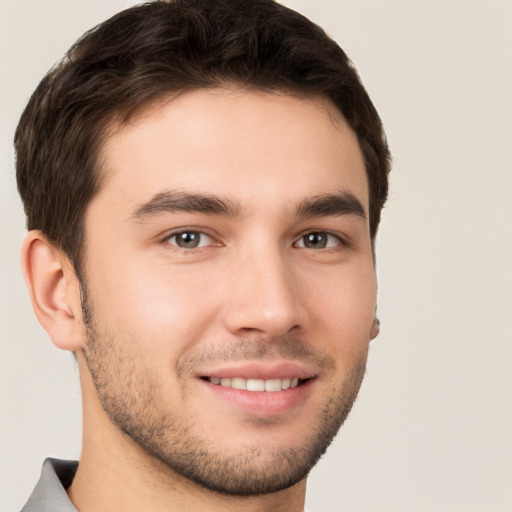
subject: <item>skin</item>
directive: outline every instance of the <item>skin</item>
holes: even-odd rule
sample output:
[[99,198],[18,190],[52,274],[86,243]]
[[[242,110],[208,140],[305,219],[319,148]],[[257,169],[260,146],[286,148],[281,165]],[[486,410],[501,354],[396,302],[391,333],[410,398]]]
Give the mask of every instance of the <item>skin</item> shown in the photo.
[[[37,315],[58,347],[77,353],[83,394],[84,419],[83,450],[78,472],[68,493],[77,508],[88,512],[118,510],[177,510],[303,511],[306,473],[337,431],[357,394],[364,371],[370,339],[375,336],[376,283],[368,223],[368,187],[362,155],[355,134],[327,101],[228,88],[185,93],[142,111],[127,124],[117,128],[102,150],[101,161],[106,180],[86,211],[85,302],[80,299],[80,286],[66,257],[36,232],[29,234],[23,248],[25,273]],[[203,379],[209,376],[274,376],[298,371],[307,382],[295,390],[270,393],[228,392]],[[201,470],[210,480],[201,486],[167,463],[190,450],[204,453],[198,460],[214,460],[216,471]],[[214,198],[226,205],[223,211],[182,211],[177,205],[184,194]],[[262,475],[281,485],[270,494],[233,495],[242,475],[248,475],[263,490]],[[322,211],[306,206],[325,196],[342,198],[348,208],[333,207],[332,200]],[[199,247],[182,248],[176,233],[185,231],[199,237]],[[215,477],[232,490],[219,493],[208,489]],[[328,244],[308,245],[305,236],[319,233]],[[286,480],[301,463],[306,469]],[[84,304],[90,317],[83,317]]]

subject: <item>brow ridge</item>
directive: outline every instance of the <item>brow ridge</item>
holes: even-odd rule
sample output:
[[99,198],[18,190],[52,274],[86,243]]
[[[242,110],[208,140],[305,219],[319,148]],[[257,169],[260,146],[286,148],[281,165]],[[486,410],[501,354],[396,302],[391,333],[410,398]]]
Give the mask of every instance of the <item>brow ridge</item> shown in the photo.
[[[135,207],[130,217],[131,220],[141,222],[152,217],[165,213],[174,213],[178,212],[199,213],[209,215],[219,215],[234,218],[241,217],[242,206],[230,199],[199,193],[192,193],[184,191],[165,191],[156,194],[149,200]],[[300,218],[343,215],[354,215],[366,221],[367,217],[363,205],[351,192],[343,191],[335,194],[324,194],[305,199],[299,203],[295,210],[295,215]]]
[[200,213],[208,215],[220,215],[234,218],[240,215],[241,207],[231,200],[205,194],[199,194],[180,191],[165,191],[154,195],[150,200],[139,205],[135,208],[130,217],[131,220],[139,221],[143,221],[148,218],[164,213],[186,212],[193,213]]
[[325,194],[306,199],[299,204],[296,209],[296,217],[310,217],[340,215],[354,215],[366,221],[367,217],[365,209],[360,201],[351,192],[345,191],[333,194]]

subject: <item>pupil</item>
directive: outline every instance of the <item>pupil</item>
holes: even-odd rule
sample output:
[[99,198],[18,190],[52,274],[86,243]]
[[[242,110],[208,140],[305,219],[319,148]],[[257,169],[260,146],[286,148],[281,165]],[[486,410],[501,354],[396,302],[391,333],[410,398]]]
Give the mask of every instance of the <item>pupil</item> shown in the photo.
[[305,243],[306,247],[313,248],[324,248],[326,245],[326,240],[327,242],[325,235],[324,235],[320,233],[314,233],[307,235],[305,238]]
[[178,246],[186,248],[193,248],[198,246],[199,240],[199,235],[196,233],[190,232],[186,232],[178,235],[177,240]]

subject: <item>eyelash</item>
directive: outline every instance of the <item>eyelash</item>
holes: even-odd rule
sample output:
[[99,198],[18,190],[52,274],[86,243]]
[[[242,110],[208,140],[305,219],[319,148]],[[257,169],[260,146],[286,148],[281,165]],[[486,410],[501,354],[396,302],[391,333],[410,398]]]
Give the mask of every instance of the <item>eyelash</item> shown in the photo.
[[[191,229],[184,229],[172,233],[166,236],[163,240],[163,242],[167,243],[185,251],[189,251],[197,249],[201,249],[210,245],[213,240],[213,237],[199,230]],[[179,243],[171,243],[171,240],[174,239],[176,240],[180,235],[186,235],[184,234],[194,235],[198,235],[202,238],[207,238],[209,242],[204,245],[199,245],[195,247],[182,247],[177,244]],[[198,242],[201,243],[201,241]]]
[[[343,238],[336,234],[326,231],[308,231],[303,233],[293,245],[294,247],[308,249],[315,251],[338,251],[348,246],[348,243]],[[178,249],[186,252],[193,251],[207,247],[215,240],[212,236],[197,229],[182,229],[166,236],[162,241]],[[200,239],[198,243],[200,244],[194,247],[183,247],[175,243],[170,243],[173,238],[176,242],[178,236],[187,234],[192,235],[199,235]],[[335,243],[334,245],[323,247],[316,249],[312,247],[307,247],[305,240],[307,236],[312,237],[327,237],[326,245],[328,245],[334,239]],[[207,241],[201,245],[201,238],[207,237]],[[221,245],[220,243],[212,245]]]
[[[327,238],[326,244],[329,244],[329,240],[335,240],[335,244],[327,247],[322,247],[316,250],[341,250],[339,249],[348,245],[340,236],[335,234],[328,231],[308,231],[302,235],[294,245],[296,247],[305,248],[315,250],[311,247],[307,247],[305,241],[306,237],[318,237],[323,236]],[[298,247],[299,242],[304,244]]]

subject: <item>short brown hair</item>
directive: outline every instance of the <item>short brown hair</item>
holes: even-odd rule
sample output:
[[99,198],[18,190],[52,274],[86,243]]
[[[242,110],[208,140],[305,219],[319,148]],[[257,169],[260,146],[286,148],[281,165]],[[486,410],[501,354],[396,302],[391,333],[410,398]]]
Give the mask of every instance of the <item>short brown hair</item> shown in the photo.
[[374,240],[387,194],[390,157],[381,121],[352,64],[343,51],[322,29],[298,13],[270,0],[161,0],[143,4],[123,11],[84,34],[40,83],[23,112],[15,137],[18,188],[24,204],[28,229],[39,229],[54,243],[65,251],[79,272],[84,238],[83,217],[88,204],[101,187],[101,174],[97,166],[99,152],[112,123],[126,121],[138,109],[167,94],[193,89],[218,87],[228,82],[252,88],[327,97],[334,103],[357,135],[365,161],[369,185],[370,212],[369,217],[371,235]]

